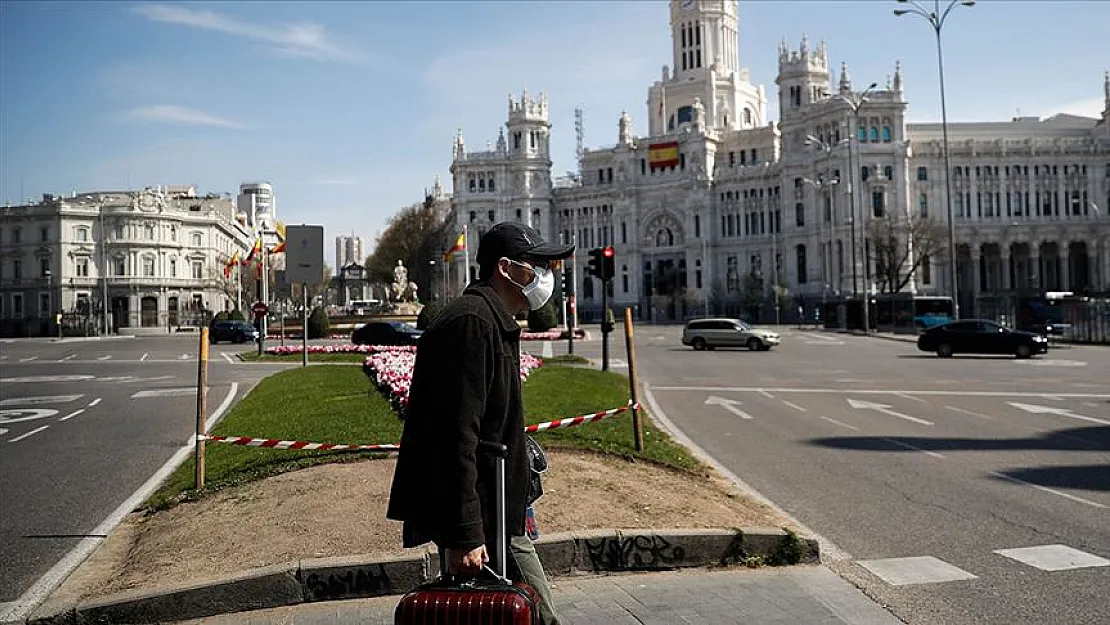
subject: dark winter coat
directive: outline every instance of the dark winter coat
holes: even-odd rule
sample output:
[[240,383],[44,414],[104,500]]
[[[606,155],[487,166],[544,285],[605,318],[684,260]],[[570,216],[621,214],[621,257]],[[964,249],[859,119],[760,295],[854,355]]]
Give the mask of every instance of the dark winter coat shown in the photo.
[[477,453],[478,440],[501,442],[509,448],[506,468],[507,530],[510,535],[523,535],[529,474],[523,428],[524,422],[520,375],[520,328],[491,286],[480,282],[470,285],[462,295],[449,303],[419,340],[398,459],[386,517],[404,522],[404,547],[413,547],[432,540],[444,547],[471,549],[484,544],[492,549],[495,538],[494,461],[487,453]]

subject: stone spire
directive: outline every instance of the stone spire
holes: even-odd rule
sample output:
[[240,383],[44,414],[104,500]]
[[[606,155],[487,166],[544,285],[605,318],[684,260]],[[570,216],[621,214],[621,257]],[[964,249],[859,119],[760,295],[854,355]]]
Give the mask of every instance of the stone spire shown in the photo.
[[497,151],[500,155],[506,153],[507,149],[507,144],[504,132],[504,127],[499,129],[499,131],[496,146]]
[[632,143],[632,136],[631,119],[626,111],[622,111],[619,121],[619,133],[618,144],[624,146],[630,146]]
[[1104,71],[1104,104],[1103,119],[1110,121],[1110,71]]
[[465,159],[466,153],[466,149],[461,127],[458,127],[457,134],[455,138],[453,153],[455,161]]
[[900,93],[903,89],[902,73],[901,72],[900,61],[896,60],[895,71],[893,83],[893,90]]
[[852,85],[847,64],[846,62],[842,62],[841,73],[839,84],[839,89],[840,93],[845,94],[850,93],[852,89]]

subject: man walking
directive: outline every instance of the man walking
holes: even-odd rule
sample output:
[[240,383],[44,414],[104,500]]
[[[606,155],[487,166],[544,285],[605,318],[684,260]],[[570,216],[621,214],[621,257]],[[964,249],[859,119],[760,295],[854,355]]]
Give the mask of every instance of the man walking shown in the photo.
[[508,576],[529,583],[540,596],[539,612],[545,625],[558,624],[545,574],[530,540],[524,534],[530,472],[525,441],[520,372],[519,327],[513,315],[542,307],[552,295],[556,282],[549,263],[571,256],[574,246],[546,243],[535,229],[516,222],[499,222],[480,239],[478,252],[479,278],[446,307],[424,333],[419,342],[398,460],[386,517],[403,522],[403,545],[410,548],[432,541],[446,554],[452,575],[475,575],[495,553],[494,459],[476,450],[479,440],[506,444],[506,526],[509,537]]

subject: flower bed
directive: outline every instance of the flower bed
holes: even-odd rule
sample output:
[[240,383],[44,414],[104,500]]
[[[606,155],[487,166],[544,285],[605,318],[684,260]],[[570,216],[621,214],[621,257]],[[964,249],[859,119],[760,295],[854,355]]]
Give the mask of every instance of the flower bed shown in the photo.
[[[403,418],[412,381],[412,371],[415,360],[416,348],[412,346],[358,346],[368,348],[369,354],[363,365],[364,371],[386,396],[399,416]],[[529,374],[543,364],[541,360],[526,353],[521,353],[521,382],[526,381]]]
[[[308,354],[352,353],[369,353],[375,349],[373,346],[365,345],[342,344],[340,345],[308,345]],[[274,346],[268,347],[264,350],[266,354],[275,355],[287,355],[300,354],[303,348],[299,345]]]

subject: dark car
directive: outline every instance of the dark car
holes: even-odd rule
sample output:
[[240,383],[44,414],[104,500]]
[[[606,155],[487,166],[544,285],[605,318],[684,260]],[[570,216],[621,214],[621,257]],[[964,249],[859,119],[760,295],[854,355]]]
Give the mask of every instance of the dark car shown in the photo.
[[1028,358],[1036,354],[1048,352],[1048,340],[1039,334],[1011,329],[989,320],[960,320],[926,330],[918,338],[917,344],[919,351],[934,352],[940,357],[949,357],[955,354],[1011,354],[1019,358]]
[[214,322],[209,329],[209,342],[214,344],[223,341],[229,341],[235,343],[244,343],[248,341],[258,341],[260,333],[253,325],[245,321],[235,320],[228,320]]
[[378,345],[396,345],[400,346],[415,345],[423,332],[409,324],[398,321],[378,321],[368,323],[356,329],[352,334],[351,340],[353,344]]

